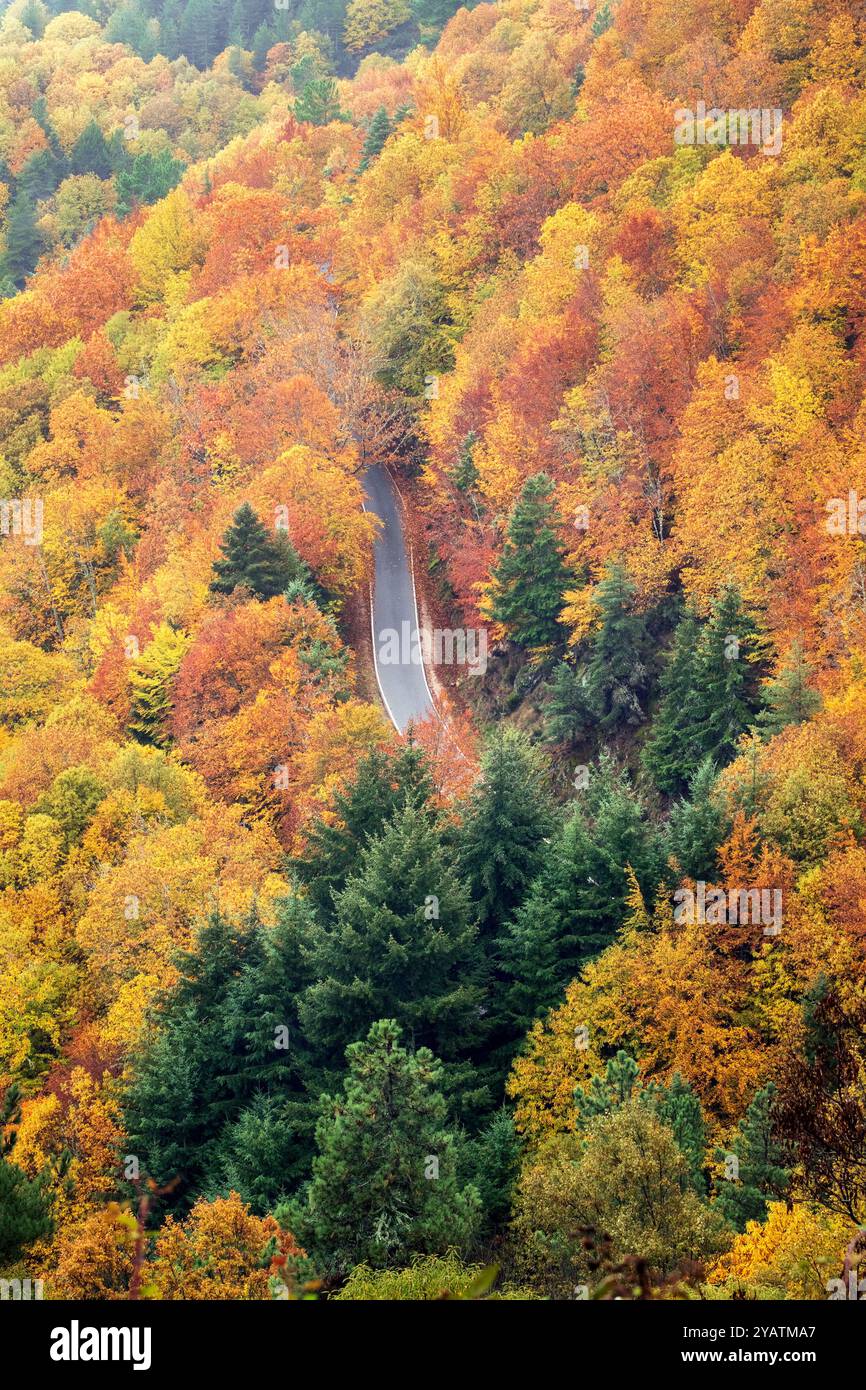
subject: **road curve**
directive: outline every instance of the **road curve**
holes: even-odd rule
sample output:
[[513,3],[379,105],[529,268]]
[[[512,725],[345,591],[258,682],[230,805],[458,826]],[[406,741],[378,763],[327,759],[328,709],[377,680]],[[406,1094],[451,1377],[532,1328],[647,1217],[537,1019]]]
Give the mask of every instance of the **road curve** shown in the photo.
[[380,465],[372,465],[362,476],[366,508],[380,518],[383,524],[374,544],[374,582],[371,589],[371,620],[374,662],[379,689],[386,709],[397,730],[402,733],[411,722],[426,719],[436,711],[421,657],[417,603],[412,568],[404,533],[399,496],[387,469]]

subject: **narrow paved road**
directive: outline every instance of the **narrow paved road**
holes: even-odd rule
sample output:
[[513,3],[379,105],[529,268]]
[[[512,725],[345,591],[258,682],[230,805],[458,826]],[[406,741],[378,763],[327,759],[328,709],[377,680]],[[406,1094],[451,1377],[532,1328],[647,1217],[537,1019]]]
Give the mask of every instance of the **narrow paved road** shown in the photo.
[[404,534],[399,497],[387,469],[374,464],[364,474],[362,480],[368,510],[376,514],[384,522],[374,547],[375,574],[371,602],[372,633],[376,674],[383,701],[395,727],[402,733],[410,722],[428,718],[435,710],[420,654],[417,605],[411,566]]

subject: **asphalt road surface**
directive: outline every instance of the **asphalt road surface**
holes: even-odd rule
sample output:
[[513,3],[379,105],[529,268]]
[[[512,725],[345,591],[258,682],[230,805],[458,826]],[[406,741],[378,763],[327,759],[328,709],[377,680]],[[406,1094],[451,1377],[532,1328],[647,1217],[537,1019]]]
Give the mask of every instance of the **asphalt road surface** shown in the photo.
[[399,498],[386,468],[373,464],[362,477],[367,508],[384,522],[374,546],[374,583],[371,598],[371,622],[376,674],[383,701],[394,725],[402,733],[411,722],[428,718],[435,709],[423,666],[418,635],[418,614],[411,564],[405,540]]

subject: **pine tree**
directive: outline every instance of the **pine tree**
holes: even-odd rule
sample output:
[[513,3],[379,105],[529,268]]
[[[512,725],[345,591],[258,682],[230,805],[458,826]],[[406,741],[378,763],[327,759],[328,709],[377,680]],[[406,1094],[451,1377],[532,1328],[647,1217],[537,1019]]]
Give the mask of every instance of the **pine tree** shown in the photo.
[[71,153],[71,162],[72,172],[77,175],[91,173],[102,179],[108,179],[113,174],[113,164],[110,151],[105,137],[96,121],[92,118],[85,126],[73,145]]
[[177,185],[186,167],[182,161],[174,159],[169,150],[162,150],[156,156],[146,152],[135,156],[126,167],[120,169],[116,175],[117,205],[119,214],[125,217],[137,204],[151,204],[160,200]]
[[[768,1203],[788,1198],[791,1182],[791,1174],[784,1146],[775,1139],[773,1133],[773,1108],[776,1086],[771,1082],[757,1092],[739,1125],[730,1149],[738,1162],[738,1172],[729,1179],[719,1182],[716,1205],[730,1225],[742,1232],[750,1220],[761,1222],[766,1220]],[[715,1156],[720,1162],[727,1161],[729,1154],[719,1150]]]
[[50,148],[43,148],[34,152],[25,163],[18,178],[16,187],[17,199],[28,198],[35,204],[52,197],[67,172],[67,162],[64,157],[56,155]]
[[655,891],[664,874],[664,858],[659,837],[647,822],[646,807],[607,755],[591,775],[585,805],[577,804],[560,834],[551,842],[543,869],[500,940],[504,966],[511,982],[504,999],[507,1026],[513,1037],[521,1035],[541,1012],[558,1002],[566,985],[579,973],[581,966],[609,944],[626,920],[630,866],[645,897]]
[[697,766],[689,781],[688,798],[680,798],[671,809],[668,825],[669,846],[683,876],[694,880],[715,881],[718,871],[718,849],[727,833],[727,820],[722,803],[714,793],[717,773],[713,761],[708,756]]
[[640,1094],[642,1090],[637,1062],[624,1049],[619,1049],[613,1058],[608,1060],[603,1078],[595,1073],[586,1087],[575,1086],[574,1097],[578,1127],[583,1128],[599,1115],[608,1114],[627,1102],[635,1091]]
[[172,710],[172,684],[190,640],[163,622],[154,632],[152,641],[145,647],[130,674],[131,712],[128,726],[131,733],[139,742],[164,748],[169,742],[169,722]]
[[305,947],[311,983],[299,1004],[302,1027],[327,1067],[339,1059],[348,1044],[365,1036],[372,1023],[389,1009],[414,1046],[429,1045],[448,1062],[466,1052],[481,1036],[481,993],[475,929],[471,919],[467,893],[452,868],[435,824],[424,809],[410,802],[396,812],[364,849],[354,874],[336,900],[335,922],[314,932]]
[[400,1045],[400,1029],[393,1019],[382,1019],[373,1023],[365,1039],[346,1048],[347,1073],[341,1095],[324,1097],[315,1137],[319,1151],[313,1162],[312,1178],[301,1199],[277,1211],[324,1273],[342,1275],[361,1262],[378,1268],[406,1266],[414,1256],[466,1249],[478,1224],[480,1203],[476,1189],[459,1185],[456,1172],[456,1145],[446,1126],[446,1103],[441,1092],[442,1065],[426,1047],[411,1052]]
[[687,1161],[691,1188],[702,1197],[706,1192],[706,1180],[704,1169],[706,1160],[707,1132],[703,1111],[699,1097],[677,1071],[667,1086],[660,1089],[656,1096],[656,1110],[659,1117],[671,1130],[679,1148]]
[[564,635],[558,619],[569,574],[563,560],[563,548],[555,530],[555,509],[552,499],[553,483],[546,474],[540,473],[527,480],[511,514],[504,549],[493,574],[494,586],[492,613],[494,620],[505,625],[512,640],[522,646],[540,646],[559,642]]
[[513,1190],[518,1176],[521,1145],[511,1113],[504,1107],[496,1111],[477,1138],[468,1142],[461,1157],[461,1171],[478,1192],[484,1217],[485,1228],[489,1231],[503,1228],[507,1224],[511,1211]]
[[358,172],[363,172],[381,151],[391,131],[391,126],[387,111],[384,106],[380,106],[373,117],[362,149]]
[[814,671],[806,660],[801,643],[794,642],[780,667],[777,676],[764,687],[763,696],[765,706],[758,718],[758,726],[766,735],[771,737],[790,725],[801,724],[813,716],[821,706],[821,696],[809,683]]
[[479,476],[478,470],[474,461],[474,448],[478,441],[478,436],[475,431],[469,431],[461,446],[457,462],[452,474],[455,486],[465,493],[470,493],[477,487]]
[[322,922],[333,921],[335,896],[345,888],[349,877],[356,868],[362,851],[372,837],[380,833],[386,821],[411,799],[417,805],[424,804],[433,791],[425,755],[419,747],[410,742],[394,755],[375,748],[360,762],[354,780],[346,789],[335,793],[332,814],[315,821],[306,835],[304,853],[289,862]]
[[647,636],[645,620],[633,610],[635,587],[622,565],[612,564],[596,589],[596,600],[600,613],[601,625],[593,641],[585,676],[587,702],[602,730],[608,734],[623,725],[636,725],[644,719],[641,701],[649,682],[646,662]]
[[245,588],[258,597],[264,599],[273,597],[282,592],[290,581],[303,575],[304,568],[292,548],[272,539],[248,503],[244,503],[236,512],[220,546],[223,558],[214,563],[214,578],[209,586],[212,592],[230,594],[237,588]]
[[42,249],[42,239],[37,229],[34,204],[28,196],[19,194],[12,204],[7,217],[3,271],[18,286],[22,285],[35,266]]
[[467,800],[457,840],[459,872],[471,891],[483,937],[497,933],[521,903],[542,866],[548,836],[552,833],[554,822],[548,783],[549,767],[523,733],[500,724],[491,734],[481,759],[481,774]]

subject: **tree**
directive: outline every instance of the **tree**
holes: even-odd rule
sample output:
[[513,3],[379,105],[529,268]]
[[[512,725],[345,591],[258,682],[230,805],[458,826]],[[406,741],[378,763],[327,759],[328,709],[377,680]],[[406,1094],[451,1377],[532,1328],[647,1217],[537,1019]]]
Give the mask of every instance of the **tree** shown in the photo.
[[273,33],[266,24],[262,23],[257,28],[253,37],[252,52],[252,64],[254,71],[260,74],[264,72],[267,62],[267,55],[275,41]]
[[662,699],[652,735],[644,748],[643,761],[658,787],[667,792],[683,791],[699,762],[708,755],[721,768],[736,754],[738,742],[753,722],[760,705],[760,675],[765,646],[756,625],[735,589],[727,589],[717,600],[707,623],[700,627],[688,611],[678,626],[670,659],[662,680]]
[[690,778],[687,798],[681,798],[672,806],[668,823],[669,848],[683,876],[697,881],[714,882],[718,873],[718,851],[728,831],[728,821],[722,800],[715,793],[716,771],[712,758],[706,757],[696,768]]
[[116,176],[117,208],[119,214],[124,217],[138,204],[152,204],[160,201],[178,184],[186,166],[182,161],[174,158],[167,148],[155,155],[148,152],[135,155],[127,167],[119,170]]
[[424,804],[433,791],[424,752],[412,742],[395,754],[375,748],[359,763],[355,777],[347,789],[335,792],[333,807],[328,815],[318,818],[306,832],[304,852],[290,861],[295,874],[303,886],[321,921],[333,921],[336,896],[344,889],[351,874],[356,871],[362,852],[372,838],[380,833],[385,823],[411,800],[418,805]]
[[552,499],[554,486],[547,474],[539,473],[527,480],[509,518],[506,541],[500,559],[493,572],[493,596],[491,610],[494,620],[505,625],[512,640],[523,646],[543,646],[561,641],[563,634],[558,618],[569,575],[563,559],[564,550],[554,528],[555,508]]
[[179,28],[180,49],[196,67],[203,70],[209,67],[216,51],[215,42],[214,8],[209,0],[188,0],[182,16]]
[[557,1002],[569,981],[577,975],[583,965],[610,943],[626,919],[631,870],[645,896],[653,894],[663,877],[663,859],[659,837],[647,824],[645,805],[607,756],[591,775],[585,804],[576,804],[560,834],[551,842],[543,868],[501,939],[502,961],[511,982],[504,1001],[511,1036],[521,1035],[541,1012]]
[[14,1122],[20,1114],[18,1089],[10,1085],[0,1107],[0,1271],[15,1262],[24,1248],[35,1240],[47,1236],[52,1230],[45,1173],[32,1180],[9,1157],[14,1147],[14,1138],[3,1141],[4,1128]]
[[161,623],[153,633],[153,637],[134,664],[130,676],[131,713],[128,726],[130,731],[139,742],[164,747],[169,742],[169,727],[173,709],[172,685],[189,644],[189,639],[185,634],[174,631],[167,623]]
[[585,673],[580,673],[570,661],[562,661],[555,667],[550,686],[550,695],[544,710],[545,726],[545,736],[551,742],[572,748],[592,724],[593,716],[588,704]]
[[214,576],[209,589],[215,593],[230,594],[237,588],[245,588],[258,598],[267,599],[281,593],[292,580],[304,577],[307,571],[290,545],[273,540],[248,503],[244,503],[237,511],[221,543],[222,558],[214,562]]
[[474,1188],[457,1183],[455,1139],[446,1127],[446,1104],[441,1092],[442,1065],[425,1046],[411,1052],[400,1045],[400,1028],[392,1018],[374,1022],[365,1039],[346,1048],[348,1071],[340,1095],[324,1097],[315,1136],[319,1152],[313,1161],[312,1179],[298,1201],[276,1211],[277,1219],[290,1224],[320,1270],[340,1276],[362,1262],[376,1268],[404,1266],[414,1255],[443,1254],[449,1249],[466,1250],[479,1221],[479,1199]]
[[546,842],[554,827],[546,761],[520,731],[500,725],[491,733],[482,756],[480,775],[467,800],[457,838],[458,863],[461,877],[467,882],[478,916],[482,936],[493,937],[523,901],[544,860]]
[[774,679],[767,683],[763,691],[765,706],[757,720],[759,728],[770,737],[791,725],[800,724],[812,717],[821,706],[821,696],[809,683],[814,671],[805,658],[801,643],[795,642],[791,646]]
[[36,225],[35,207],[32,198],[25,194],[19,194],[11,205],[6,223],[5,250],[3,257],[3,271],[17,285],[22,285],[35,266],[42,249],[42,239]]
[[514,1231],[517,1270],[535,1287],[553,1297],[572,1297],[575,1285],[593,1283],[629,1258],[646,1261],[652,1274],[665,1275],[685,1261],[699,1260],[723,1247],[723,1226],[718,1216],[702,1202],[691,1186],[688,1162],[670,1129],[640,1095],[595,1118],[581,1137],[564,1136],[525,1165],[516,1189]]
[[113,173],[113,163],[108,144],[97,122],[92,118],[85,126],[73,145],[71,153],[71,166],[73,174],[80,175],[91,173],[102,179],[108,179]]
[[323,126],[342,118],[336,83],[332,78],[323,77],[308,81],[295,101],[294,113],[297,120],[301,122],[307,122],[317,126]]
[[358,167],[358,173],[362,173],[381,151],[391,131],[391,123],[385,106],[380,106],[373,117],[361,153],[361,160]]
[[600,617],[600,627],[593,641],[585,676],[587,702],[603,732],[610,733],[623,724],[636,725],[644,719],[641,700],[648,683],[648,673],[645,659],[648,639],[644,619],[633,610],[635,587],[623,566],[613,563],[596,589],[596,601]]
[[415,1046],[429,1046],[449,1062],[468,1050],[481,1034],[479,963],[467,892],[459,881],[429,813],[411,801],[397,809],[378,835],[370,838],[345,889],[336,897],[334,922],[313,932],[305,948],[311,983],[300,1002],[300,1014],[305,1033],[326,1064],[336,1064],[348,1044],[360,1039],[387,1007]]
[[[718,1183],[717,1207],[731,1226],[743,1233],[749,1221],[762,1223],[766,1220],[770,1203],[775,1200],[784,1200],[789,1196],[791,1185],[790,1157],[784,1146],[774,1135],[773,1104],[777,1089],[772,1081],[758,1091],[740,1123],[730,1148],[737,1161],[737,1171]],[[719,1162],[728,1161],[730,1154],[719,1150],[716,1156]]]

